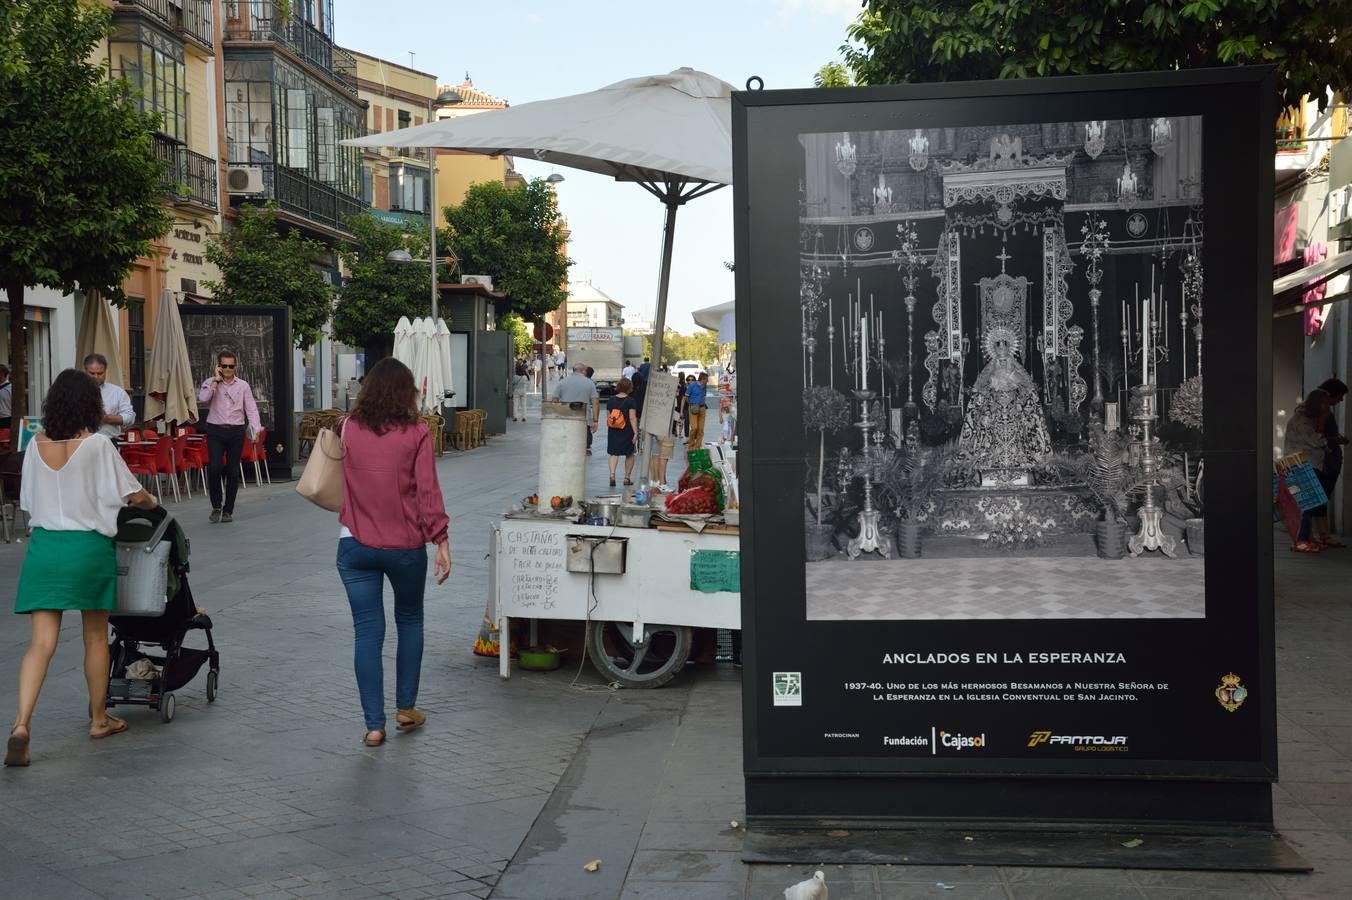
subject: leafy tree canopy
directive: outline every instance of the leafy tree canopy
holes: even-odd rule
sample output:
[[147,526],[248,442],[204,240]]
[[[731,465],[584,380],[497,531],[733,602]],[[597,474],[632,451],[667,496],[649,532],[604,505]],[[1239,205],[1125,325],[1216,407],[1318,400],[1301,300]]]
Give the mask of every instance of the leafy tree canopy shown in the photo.
[[[349,272],[333,312],[333,334],[340,342],[356,348],[392,339],[394,329],[401,315],[410,319],[430,315],[430,266],[427,262],[429,250],[427,226],[413,223],[398,225],[384,222],[369,213],[347,219],[347,224],[355,239],[355,244],[341,251],[340,256]],[[406,250],[413,258],[425,260],[422,264],[389,262],[386,255],[397,249]],[[444,266],[439,270],[439,280],[447,278]],[[439,242],[446,236],[439,233]]]
[[813,77],[813,87],[846,87],[851,86],[853,82],[848,68],[842,62],[835,61],[827,63],[820,67]]
[[539,344],[535,341],[531,329],[519,315],[513,312],[508,312],[498,318],[497,325],[498,329],[511,332],[514,352],[516,356],[525,357],[531,357],[538,352]]
[[443,210],[450,228],[450,245],[458,258],[461,273],[491,275],[496,291],[505,291],[510,296],[512,309],[528,320],[557,309],[566,299],[567,270],[572,261],[566,255],[566,229],[549,186],[540,178],[510,188],[499,182],[485,182],[473,185],[460,205]]
[[[700,361],[706,367],[715,364],[719,359],[719,348],[716,332],[704,330],[692,335],[682,335],[668,328],[663,335],[661,365],[672,365],[678,361],[691,359]],[[644,355],[650,358],[652,346],[651,335],[644,335]]]
[[204,251],[207,259],[219,268],[222,280],[205,282],[217,302],[228,304],[285,304],[291,307],[293,335],[298,347],[304,348],[318,342],[331,313],[332,292],[316,265],[330,252],[322,242],[304,237],[296,229],[279,223],[275,203],[262,207],[243,207],[236,226],[209,243]]
[[152,241],[169,230],[172,220],[159,201],[165,171],[150,152],[159,117],[144,111],[124,80],[113,80],[97,49],[108,33],[110,13],[104,6],[79,0],[45,0],[41,2],[0,2],[0,287],[7,291],[11,324],[11,363],[16,417],[26,413],[27,376],[23,332],[25,287],[36,284],[64,291],[98,292],[116,303],[124,302],[122,283],[138,257],[149,254]]
[[1278,66],[1278,92],[1282,105],[1293,105],[1306,93],[1323,107],[1326,86],[1344,92],[1352,80],[1352,4],[1345,0],[1000,0],[865,0],[863,11],[848,32],[852,43],[841,48],[846,62],[859,84],[1006,78],[1268,63]]

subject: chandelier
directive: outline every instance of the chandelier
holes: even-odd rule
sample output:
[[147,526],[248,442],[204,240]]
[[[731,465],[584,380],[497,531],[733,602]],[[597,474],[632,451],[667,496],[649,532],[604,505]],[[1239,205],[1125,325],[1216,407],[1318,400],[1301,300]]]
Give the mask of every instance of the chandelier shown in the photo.
[[909,163],[912,169],[918,172],[926,169],[929,161],[929,140],[922,130],[916,130],[915,134],[909,139]]
[[872,191],[875,213],[890,213],[892,209],[893,190],[886,185],[884,175],[880,172],[878,178],[878,185]]
[[1107,122],[1102,120],[1092,120],[1085,123],[1085,137],[1084,150],[1091,159],[1096,159],[1105,148],[1105,139]]
[[849,134],[845,132],[842,136],[843,140],[835,145],[836,162],[838,170],[846,177],[853,175],[857,167],[857,147],[850,142]]
[[1150,127],[1151,139],[1151,147],[1156,155],[1160,155],[1173,144],[1172,121],[1164,117],[1160,117],[1153,120]]
[[1134,202],[1138,197],[1138,178],[1131,170],[1130,161],[1124,162],[1122,174],[1116,179],[1119,202],[1124,205]]

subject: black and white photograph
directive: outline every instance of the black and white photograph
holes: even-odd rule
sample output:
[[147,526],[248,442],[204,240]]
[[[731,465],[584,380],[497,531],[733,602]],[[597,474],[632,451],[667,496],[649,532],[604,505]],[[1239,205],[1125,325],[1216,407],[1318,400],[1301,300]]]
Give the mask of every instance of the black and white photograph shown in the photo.
[[1180,619],[1205,617],[1201,360],[1204,302],[1201,116],[1162,117],[801,134],[799,254],[807,610],[809,620],[1042,619]]

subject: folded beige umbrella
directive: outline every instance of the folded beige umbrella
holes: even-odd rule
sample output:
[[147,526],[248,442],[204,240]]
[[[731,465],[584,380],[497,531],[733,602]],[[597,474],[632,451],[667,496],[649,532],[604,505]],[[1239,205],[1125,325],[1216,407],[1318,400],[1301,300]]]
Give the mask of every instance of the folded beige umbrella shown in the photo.
[[162,293],[155,324],[154,337],[146,378],[145,419],[150,420],[163,416],[165,420],[182,424],[197,420],[196,394],[181,317],[174,293],[166,289]]
[[83,359],[92,354],[99,354],[107,358],[106,382],[125,387],[120,361],[121,357],[120,347],[109,304],[96,290],[87,294],[77,339],[75,367],[83,370]]

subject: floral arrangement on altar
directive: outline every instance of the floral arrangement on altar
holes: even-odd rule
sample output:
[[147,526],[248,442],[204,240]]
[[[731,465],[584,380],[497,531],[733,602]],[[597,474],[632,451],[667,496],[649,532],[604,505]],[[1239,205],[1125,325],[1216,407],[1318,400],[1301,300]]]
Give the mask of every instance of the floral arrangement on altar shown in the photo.
[[988,545],[1011,551],[1037,547],[1046,540],[1048,529],[1056,527],[1053,519],[1040,519],[1025,510],[1022,500],[1016,497],[996,496],[981,499],[976,506],[983,516],[982,525],[986,527]]
[[1195,375],[1183,381],[1174,392],[1168,414],[1171,420],[1188,427],[1200,430],[1203,426],[1203,408],[1202,379]]

